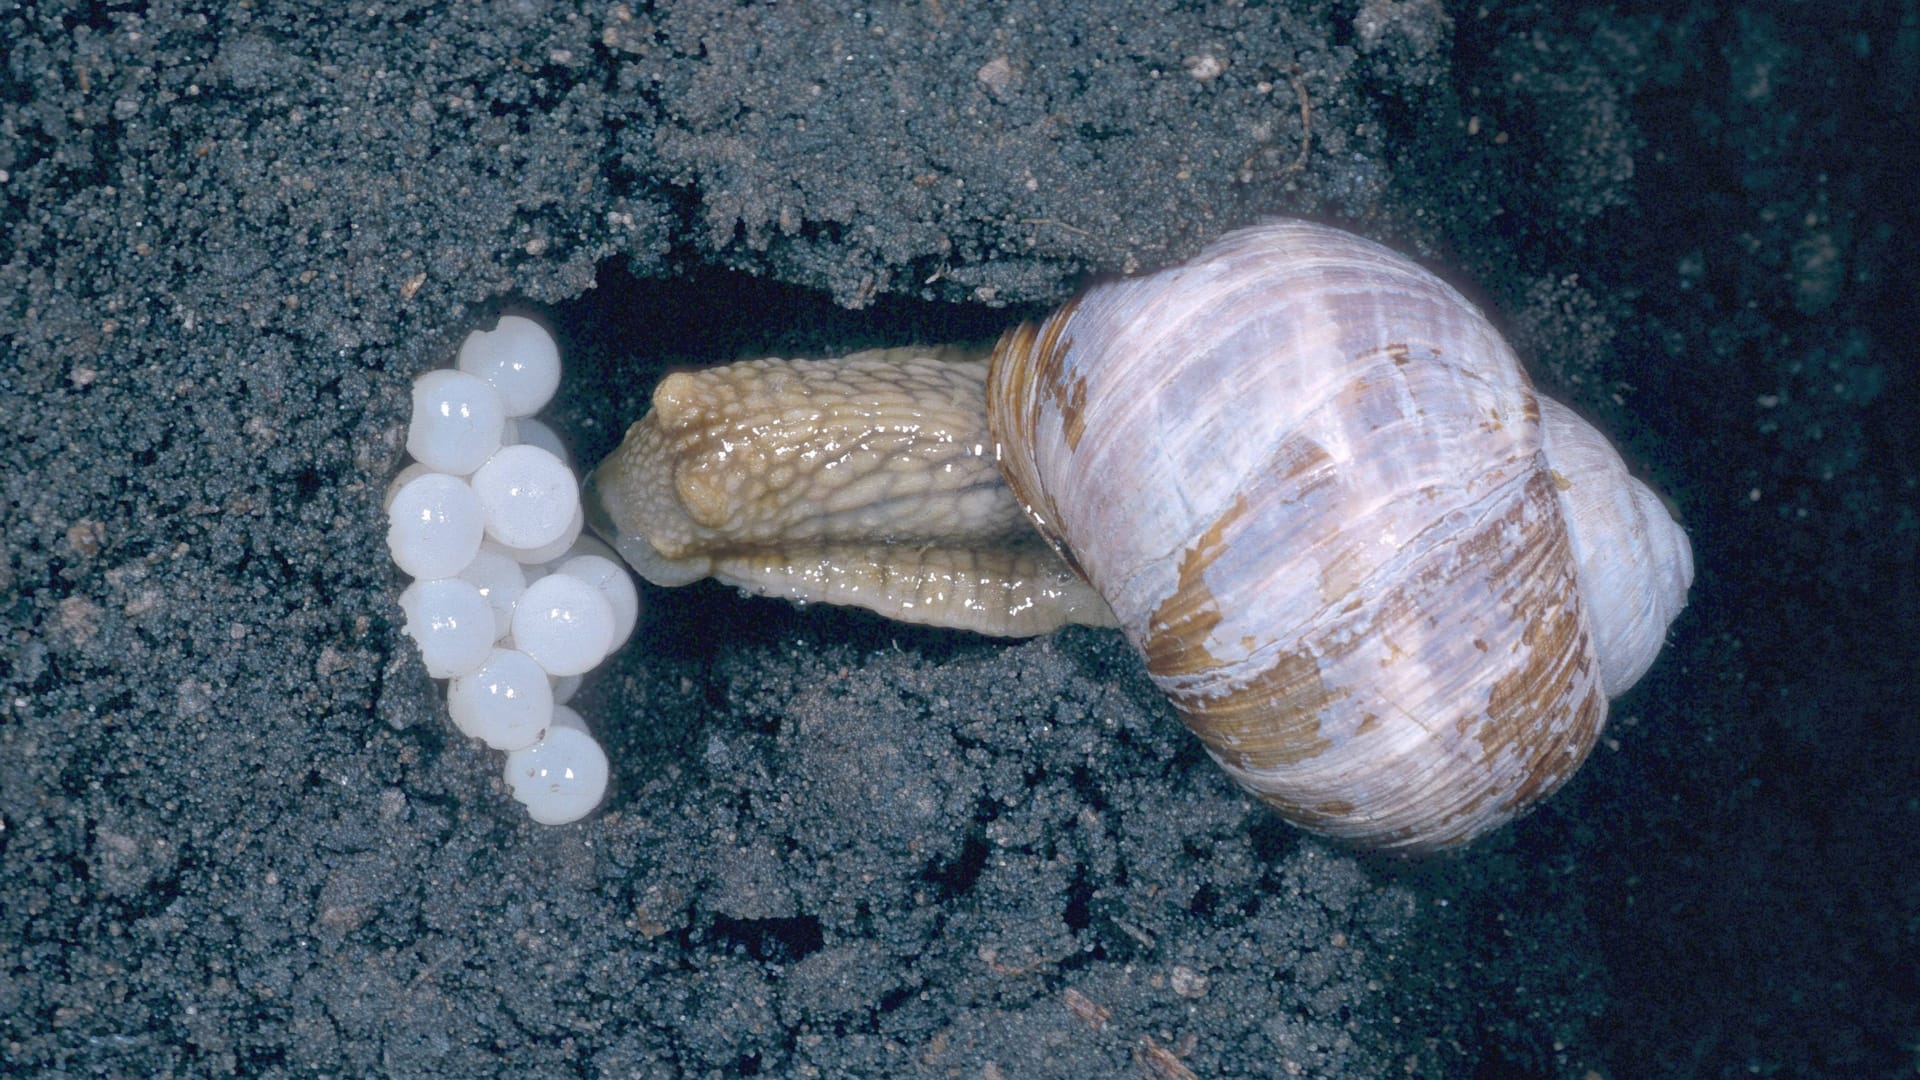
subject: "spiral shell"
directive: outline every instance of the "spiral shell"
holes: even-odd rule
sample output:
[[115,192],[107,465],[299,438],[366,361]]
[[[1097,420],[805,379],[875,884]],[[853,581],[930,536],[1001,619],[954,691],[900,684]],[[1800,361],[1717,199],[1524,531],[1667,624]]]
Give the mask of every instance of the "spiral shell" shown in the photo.
[[[1476,308],[1445,283],[1394,252],[1344,232],[1303,222],[1276,222],[1226,236],[1185,266],[1094,288],[1038,325],[1021,326],[1002,338],[989,373],[988,414],[1003,473],[1035,522],[1107,601],[1158,685],[1232,778],[1302,827],[1383,848],[1428,849],[1460,844],[1504,822],[1566,781],[1596,741],[1607,712],[1606,684],[1565,514],[1564,483],[1544,455],[1541,405],[1514,354]],[[1662,513],[1657,545],[1685,547],[1685,537]],[[1660,602],[1653,650],[1679,601]],[[1621,672],[1643,670],[1651,655],[1618,662]],[[1633,529],[1593,529],[1613,543]]]

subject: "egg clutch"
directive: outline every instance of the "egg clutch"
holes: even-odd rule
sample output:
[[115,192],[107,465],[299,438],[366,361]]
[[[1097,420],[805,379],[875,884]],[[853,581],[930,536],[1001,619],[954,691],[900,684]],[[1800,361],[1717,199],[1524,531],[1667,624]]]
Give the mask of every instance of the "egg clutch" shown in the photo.
[[557,346],[545,329],[528,318],[505,315],[493,331],[469,334],[452,369],[430,371],[415,380],[406,446],[413,460],[387,489],[388,545],[395,564],[414,579],[400,595],[405,633],[416,642],[429,676],[446,680],[448,713],[459,731],[505,753],[504,780],[535,822],[559,825],[586,816],[604,797],[609,777],[608,759],[581,716],[566,705],[583,676],[632,634],[640,610],[635,585],[613,551],[583,532],[579,485],[558,435],[534,416],[553,396],[562,374]]

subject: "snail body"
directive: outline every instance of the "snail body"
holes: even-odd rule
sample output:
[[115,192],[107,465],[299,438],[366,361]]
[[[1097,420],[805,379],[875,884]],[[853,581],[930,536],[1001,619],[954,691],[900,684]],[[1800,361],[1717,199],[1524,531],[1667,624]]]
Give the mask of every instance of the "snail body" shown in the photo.
[[[1019,511],[1103,601],[1058,621],[1115,621],[1189,727],[1234,780],[1301,827],[1364,845],[1423,851],[1461,844],[1507,821],[1566,781],[1599,736],[1608,702],[1650,666],[1693,576],[1686,536],[1594,428],[1535,393],[1518,360],[1481,312],[1445,283],[1391,250],[1326,226],[1281,220],[1230,234],[1178,268],[1096,286],[1043,321],[1011,329],[995,348],[983,391],[986,443]],[[595,478],[603,528],[645,527],[626,507],[638,476],[685,489],[686,463],[664,454],[641,460],[622,447]],[[919,603],[919,621],[936,621],[940,604]],[[735,414],[730,431],[767,428]]]
[[1030,526],[996,469],[985,410],[986,357],[963,349],[872,350],[829,360],[758,359],[668,376],[655,390],[651,411],[589,480],[588,521],[648,580],[668,587],[711,577],[753,593],[867,608],[897,619],[1003,636],[1039,635],[1069,623],[1114,626],[1107,607]]

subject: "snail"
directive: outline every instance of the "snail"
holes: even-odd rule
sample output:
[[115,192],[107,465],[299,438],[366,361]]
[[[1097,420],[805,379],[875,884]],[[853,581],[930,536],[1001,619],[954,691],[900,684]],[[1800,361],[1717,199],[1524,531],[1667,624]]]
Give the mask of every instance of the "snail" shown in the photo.
[[1385,247],[1328,226],[1282,219],[1227,234],[1183,266],[1096,285],[1043,320],[1009,329],[986,361],[947,349],[889,350],[830,360],[757,360],[665,378],[651,408],[589,482],[589,519],[646,578],[667,585],[711,575],[756,592],[865,606],[899,618],[1017,637],[1072,623],[1118,626],[1187,725],[1234,780],[1299,827],[1360,845],[1416,852],[1458,846],[1508,821],[1559,787],[1586,758],[1616,697],[1650,667],[1693,579],[1690,544],[1657,495],[1633,477],[1607,439],[1566,407],[1536,393],[1514,354],[1480,310],[1440,279]]

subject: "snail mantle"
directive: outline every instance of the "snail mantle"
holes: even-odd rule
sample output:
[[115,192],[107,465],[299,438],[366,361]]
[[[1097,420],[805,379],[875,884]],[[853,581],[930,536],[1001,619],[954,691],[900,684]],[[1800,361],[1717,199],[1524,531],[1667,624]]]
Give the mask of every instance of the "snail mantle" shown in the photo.
[[1301,828],[1358,844],[1413,852],[1455,847],[1502,825],[1559,787],[1581,764],[1603,727],[1608,704],[1650,668],[1693,580],[1689,541],[1655,493],[1633,477],[1605,437],[1567,408],[1537,393],[1510,348],[1474,304],[1410,260],[1373,242],[1318,224],[1280,220],[1226,235],[1183,266],[1095,286],[1042,321],[1007,331],[987,359],[944,348],[872,351],[832,360],[761,359],[670,377],[588,485],[587,518],[645,578],[667,586],[712,576],[754,592],[864,607],[903,620],[1009,636],[1043,634],[1065,624],[1118,625],[1182,718],[1234,780]]

